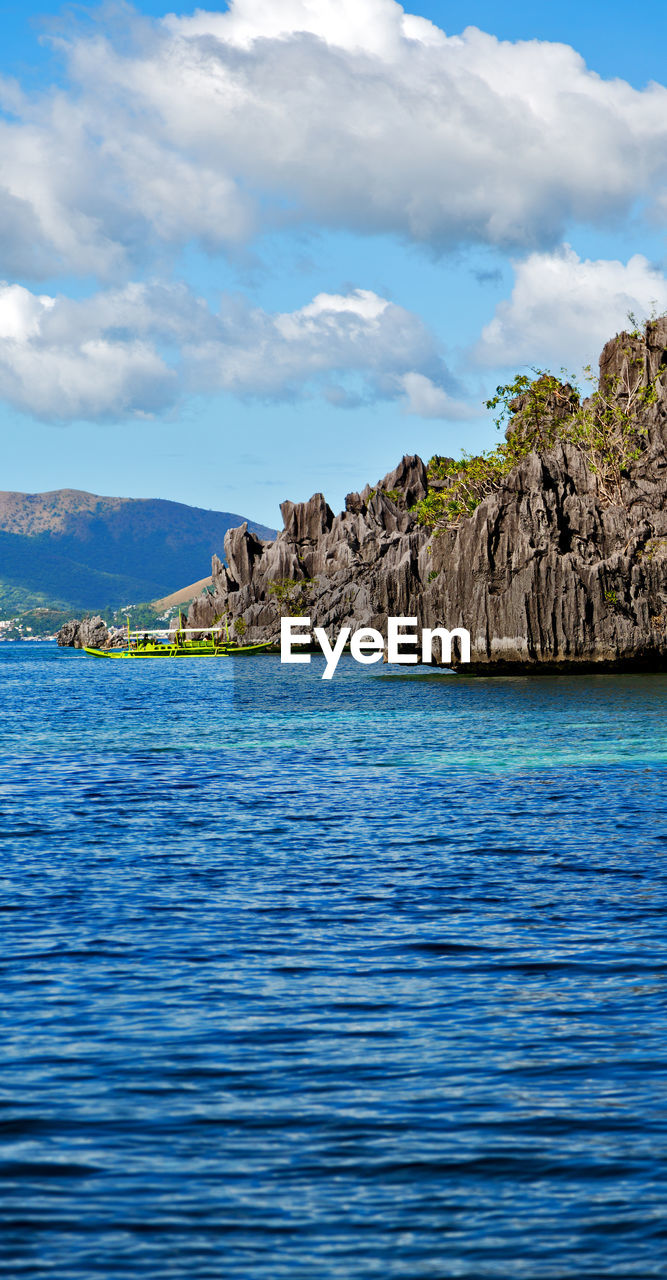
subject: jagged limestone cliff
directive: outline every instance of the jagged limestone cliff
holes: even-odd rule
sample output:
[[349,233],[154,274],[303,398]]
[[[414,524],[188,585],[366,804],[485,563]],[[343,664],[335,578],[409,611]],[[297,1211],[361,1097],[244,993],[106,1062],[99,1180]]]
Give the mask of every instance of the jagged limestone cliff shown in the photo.
[[[374,488],[347,495],[345,511],[335,516],[320,493],[305,503],[282,503],[284,527],[274,540],[261,540],[244,524],[225,534],[226,565],[214,555],[212,587],[191,605],[187,625],[205,627],[226,616],[232,633],[245,644],[279,639],[281,615],[305,615],[333,636],[343,626],[371,626],[386,635],[386,617],[417,617],[420,627],[465,627],[471,634],[472,670],[491,674],[520,669],[607,668],[663,669],[667,663],[667,317],[647,325],[644,335],[622,334],[607,344],[601,356],[599,391],[581,407],[571,388],[556,386],[529,406],[525,396],[513,401],[504,466],[486,469],[493,482],[470,515],[450,502],[450,515],[425,526],[423,513],[438,505],[445,489],[458,494],[448,459],[429,469],[418,457],[407,457]],[[623,449],[613,454],[611,471],[605,464],[605,441],[621,429]],[[61,643],[81,643],[67,635]]]
[[[320,493],[304,504],[282,503],[284,527],[273,542],[260,540],[243,525],[225,537],[226,566],[213,557],[213,592],[192,603],[188,625],[205,626],[224,614],[245,644],[278,637],[281,614],[307,614],[315,625],[337,632],[341,626],[372,626],[386,634],[386,616],[416,616],[421,626],[467,627],[471,634],[473,667],[483,671],[570,666],[661,668],[667,657],[667,318],[648,324],[644,336],[622,334],[607,344],[600,359],[600,388],[607,401],[638,404],[634,421],[638,455],[622,470],[617,493],[610,495],[586,450],[565,431],[549,447],[526,453],[467,518],[431,532],[411,510],[430,493],[427,469],[419,457],[407,457],[374,488],[347,495],[345,511],[335,516]],[[653,396],[632,399],[637,388],[655,388]]]

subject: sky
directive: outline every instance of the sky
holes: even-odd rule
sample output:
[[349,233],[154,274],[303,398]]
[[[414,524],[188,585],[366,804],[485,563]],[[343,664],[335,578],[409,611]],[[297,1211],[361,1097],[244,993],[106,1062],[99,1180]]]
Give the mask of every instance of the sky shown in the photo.
[[397,3],[393,0],[249,0],[178,10],[147,0],[135,5],[0,5],[0,417],[3,489],[34,492],[66,487],[131,497],[159,497],[240,513],[276,527],[282,499],[304,500],[318,490],[339,510],[347,492],[375,482],[407,453],[456,455],[494,446],[498,433],[484,403],[499,384],[533,368],[565,369],[580,381],[607,339],[637,318],[667,312],[665,221],[667,214],[667,5],[631,21],[622,3]]

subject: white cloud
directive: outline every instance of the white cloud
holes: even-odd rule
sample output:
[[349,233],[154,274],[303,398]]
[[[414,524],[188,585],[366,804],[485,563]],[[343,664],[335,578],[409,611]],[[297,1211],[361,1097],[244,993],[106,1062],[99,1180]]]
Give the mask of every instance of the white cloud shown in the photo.
[[641,318],[655,309],[658,313],[667,311],[667,278],[642,255],[635,255],[626,263],[610,260],[582,260],[567,244],[555,253],[534,253],[524,261],[515,264],[515,283],[511,299],[500,303],[492,320],[483,330],[475,351],[476,362],[493,367],[546,364],[552,367],[576,368],[595,362],[604,343],[616,332],[628,328],[628,313],[632,312]]
[[216,313],[184,286],[135,283],[79,300],[34,295],[20,285],[0,285],[0,396],[19,408],[45,419],[65,421],[79,418],[99,420],[154,415],[169,406],[184,392],[204,394],[226,391],[243,398],[286,399],[321,391],[332,402],[342,404],[367,399],[403,400],[407,393],[411,412],[430,416],[451,416],[453,403],[445,392],[454,386],[431,335],[417,316],[369,291],[357,290],[345,295],[321,294],[298,311],[273,315],[249,305],[245,298],[224,296]]
[[[311,384],[329,385],[331,376],[362,379],[367,399],[394,399],[404,394],[403,376],[416,371],[432,380],[434,387],[452,388],[453,380],[441,358],[435,340],[417,316],[367,290],[356,290],[347,295],[321,294],[303,308],[290,313],[269,314],[238,299],[225,299],[206,337],[200,336],[194,341],[185,340],[183,354],[187,384],[191,389],[226,390],[244,397],[287,398],[300,395]],[[355,390],[339,393],[339,404],[357,397]]]
[[65,421],[77,418],[100,419],[151,414],[165,407],[173,397],[175,377],[151,344],[140,337],[128,337],[114,331],[114,311],[122,311],[122,294],[118,299],[120,307],[115,307],[113,298],[107,299],[105,323],[103,299],[97,324],[91,323],[95,302],[78,302],[35,295],[18,285],[0,285],[0,396],[17,407],[44,419]]
[[47,296],[36,296],[21,286],[12,285],[3,287],[0,297],[0,340],[22,343],[38,334],[44,313],[53,307],[55,300]]
[[430,44],[443,41],[443,33],[428,20],[405,13],[400,5],[382,0],[279,0],[233,0],[227,12],[219,13],[197,10],[194,15],[184,18],[169,15],[165,20],[165,26],[174,32],[191,36],[213,36],[234,46],[249,49],[257,39],[281,40],[296,35],[310,34],[330,45],[350,52],[372,54],[385,59],[399,56],[405,38]]
[[427,376],[418,372],[413,371],[402,375],[400,381],[406,396],[405,411],[409,414],[425,418],[450,419],[460,420],[475,416],[471,407],[464,402],[455,399],[442,387],[437,385]]
[[233,0],[228,10],[152,22],[122,10],[115,28],[109,15],[89,28],[74,26],[61,47],[68,59],[72,88],[30,98],[5,84],[4,101],[14,118],[0,124],[0,185],[5,191],[0,222],[0,268],[38,275],[47,268],[118,278],[156,249],[198,241],[210,250],[234,248],[266,227],[311,223],[371,233],[392,232],[439,248],[466,242],[539,249],[556,243],[571,220],[603,224],[642,203],[664,201],[667,178],[667,89],[654,84],[639,92],[621,80],[603,81],[567,45],[534,41],[511,44],[472,28],[453,38],[390,0]]

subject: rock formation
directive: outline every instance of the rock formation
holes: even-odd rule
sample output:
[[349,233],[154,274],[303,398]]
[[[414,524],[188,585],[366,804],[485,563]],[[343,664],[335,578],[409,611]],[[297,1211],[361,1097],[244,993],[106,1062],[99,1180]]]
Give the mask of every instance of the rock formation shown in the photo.
[[244,524],[225,535],[226,566],[213,557],[213,592],[192,603],[188,625],[204,627],[223,615],[245,644],[278,638],[281,615],[307,614],[315,624],[335,633],[342,626],[371,626],[386,634],[386,616],[417,617],[420,626],[466,627],[471,633],[472,669],[489,673],[534,667],[663,668],[667,658],[667,317],[648,325],[644,337],[623,334],[606,344],[600,360],[601,389],[622,399],[629,384],[656,382],[657,400],[638,415],[637,428],[642,451],[623,474],[621,495],[616,503],[603,499],[598,478],[580,448],[566,441],[523,457],[494,493],[456,526],[429,534],[410,509],[429,492],[427,469],[419,457],[407,457],[373,489],[347,495],[344,511],[335,517],[321,493],[304,503],[282,503],[283,529],[272,542],[257,538]]
[[[464,627],[470,632],[472,665],[464,670],[488,674],[530,669],[664,669],[667,664],[667,317],[648,325],[644,336],[622,334],[607,344],[600,359],[600,390],[623,406],[633,389],[655,384],[657,395],[637,412],[637,457],[624,469],[613,501],[583,448],[552,430],[553,446],[527,453],[473,511],[453,526],[429,532],[410,509],[448,481],[432,481],[419,457],[407,457],[376,486],[347,496],[344,512],[335,516],[319,492],[306,503],[282,503],[283,529],[274,540],[262,540],[244,524],[225,534],[225,565],[214,555],[212,588],[190,606],[188,626],[205,627],[226,616],[232,634],[246,644],[278,639],[281,615],[307,615],[332,636],[343,626],[371,626],[386,635],[386,617],[416,617],[420,627]],[[576,409],[566,387],[557,407],[544,406],[551,426]],[[521,427],[522,402],[515,402],[514,431]]]
[[102,617],[98,616],[67,622],[58,633],[58,645],[62,647],[108,649],[125,646],[126,632],[122,629],[113,628],[108,629]]

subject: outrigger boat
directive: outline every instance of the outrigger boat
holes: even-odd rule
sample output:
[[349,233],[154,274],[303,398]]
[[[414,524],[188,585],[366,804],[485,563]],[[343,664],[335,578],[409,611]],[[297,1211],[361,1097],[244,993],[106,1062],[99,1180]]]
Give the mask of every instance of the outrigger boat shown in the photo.
[[223,637],[221,626],[204,628],[190,628],[179,626],[175,631],[171,629],[147,629],[131,630],[128,621],[127,636],[127,648],[114,650],[103,650],[84,646],[84,652],[91,656],[124,660],[157,657],[163,658],[184,657],[224,656],[264,651],[271,646],[269,642],[246,646],[234,644],[230,639],[228,628],[225,623],[226,637]]

